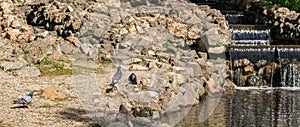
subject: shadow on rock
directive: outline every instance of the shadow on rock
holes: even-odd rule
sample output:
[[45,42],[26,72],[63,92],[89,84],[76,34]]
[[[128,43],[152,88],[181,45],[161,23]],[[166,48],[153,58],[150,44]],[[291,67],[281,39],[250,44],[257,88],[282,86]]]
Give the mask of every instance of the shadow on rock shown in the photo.
[[83,109],[70,108],[66,108],[62,111],[60,111],[57,113],[68,119],[74,120],[80,122],[91,122],[92,120],[92,119],[86,116],[83,115],[87,114],[85,110]]
[[28,106],[13,106],[15,107],[10,107],[11,109],[22,108],[28,108]]

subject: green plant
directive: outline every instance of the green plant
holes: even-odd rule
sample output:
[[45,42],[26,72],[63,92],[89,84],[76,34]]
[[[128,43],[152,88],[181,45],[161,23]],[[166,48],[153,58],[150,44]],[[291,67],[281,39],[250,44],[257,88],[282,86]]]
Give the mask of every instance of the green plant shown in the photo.
[[300,12],[300,0],[267,0],[269,4],[276,5],[289,8],[291,10],[293,10],[297,12]]
[[23,47],[21,48],[24,54],[29,54],[29,51],[27,50]]
[[72,69],[69,69],[65,68],[63,64],[58,64],[57,62],[49,60],[46,58],[42,60],[38,66],[37,66],[40,71],[43,75],[68,75],[72,74]]
[[172,45],[172,42],[169,40],[167,40],[165,44],[166,49],[167,48]]
[[109,60],[102,60],[101,63],[104,64],[111,64],[113,62]]

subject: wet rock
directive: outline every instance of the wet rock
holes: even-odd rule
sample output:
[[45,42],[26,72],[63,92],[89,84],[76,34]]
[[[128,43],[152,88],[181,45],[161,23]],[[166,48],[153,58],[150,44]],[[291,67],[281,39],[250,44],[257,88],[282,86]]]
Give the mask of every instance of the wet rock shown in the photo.
[[272,76],[275,72],[275,71],[277,68],[277,63],[273,62],[269,64],[264,67],[264,71],[263,75],[264,77],[267,81],[271,81],[272,77]]
[[247,84],[246,82],[247,86],[256,86],[254,87],[259,86],[263,85],[263,83],[264,83],[262,78],[259,77],[254,75],[250,75],[247,79]]
[[234,60],[234,67],[239,67],[246,66],[250,64],[250,61],[249,60],[245,58],[245,59]]
[[267,64],[267,60],[260,60],[256,62],[255,65],[257,68],[261,68]]
[[248,66],[244,67],[244,74],[246,75],[250,74],[254,74],[255,73],[254,66]]

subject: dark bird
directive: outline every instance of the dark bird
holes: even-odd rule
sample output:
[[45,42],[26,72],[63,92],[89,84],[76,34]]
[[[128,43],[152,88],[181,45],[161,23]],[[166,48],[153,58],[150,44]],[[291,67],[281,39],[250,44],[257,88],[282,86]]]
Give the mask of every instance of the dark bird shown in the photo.
[[122,71],[120,65],[117,70],[117,73],[116,71],[112,78],[112,80],[110,84],[112,86],[113,86],[117,83],[119,83],[117,82],[121,79],[122,75]]
[[23,97],[13,101],[13,104],[23,104],[24,107],[27,107],[30,102],[32,101],[33,97],[33,95],[34,91],[31,91],[28,95],[24,96]]
[[129,77],[128,79],[131,85],[132,84],[137,84],[137,77],[133,72]]

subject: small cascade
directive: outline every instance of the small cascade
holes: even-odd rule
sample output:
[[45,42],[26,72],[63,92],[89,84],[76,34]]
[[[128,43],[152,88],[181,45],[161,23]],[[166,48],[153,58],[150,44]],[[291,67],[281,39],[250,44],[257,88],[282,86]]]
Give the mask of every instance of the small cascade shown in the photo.
[[240,24],[244,23],[244,15],[242,14],[225,14],[225,17],[229,24]]
[[270,35],[270,30],[230,30],[232,33],[232,40],[269,40],[270,38],[269,33]]
[[246,47],[231,47],[229,51],[230,58],[232,62],[231,68],[233,72],[232,72],[231,76],[232,80],[238,84],[240,86],[271,86],[272,82],[273,82],[272,78],[273,74],[273,62],[275,59],[275,48],[273,47],[257,48],[250,47],[252,48]]
[[232,45],[235,46],[239,45],[246,46],[251,46],[266,45],[270,45],[270,41],[268,40],[232,40]]
[[278,57],[280,68],[280,82],[279,86],[286,87],[300,87],[300,73],[299,75],[300,69],[300,61],[299,63],[300,57],[300,48],[277,48],[278,53]]
[[270,29],[260,30],[256,30],[234,29],[229,30],[232,32],[232,45],[237,46],[251,46],[266,45],[270,45]]

